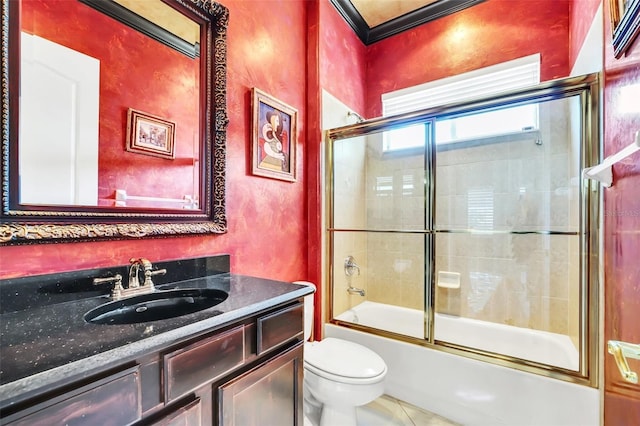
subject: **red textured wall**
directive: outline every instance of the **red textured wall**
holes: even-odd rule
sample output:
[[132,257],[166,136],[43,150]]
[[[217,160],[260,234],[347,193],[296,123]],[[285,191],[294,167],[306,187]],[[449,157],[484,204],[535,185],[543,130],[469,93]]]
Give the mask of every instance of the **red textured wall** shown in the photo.
[[[306,156],[307,184],[307,225],[308,235],[307,242],[308,266],[306,278],[317,285],[319,294],[323,293],[322,268],[321,260],[323,252],[322,237],[324,231],[321,219],[321,207],[323,200],[320,164],[322,156],[322,136],[320,118],[322,114],[321,95],[323,89],[339,99],[360,114],[364,116],[366,57],[366,48],[328,0],[308,0],[307,5],[307,48],[308,96],[307,100],[308,110],[308,139]],[[321,308],[324,301],[316,296],[316,306],[315,337],[319,338],[322,334]]]
[[[144,256],[153,261],[226,253],[230,253],[232,272],[284,280],[305,279],[307,271],[307,248],[304,159],[306,146],[306,43],[307,27],[305,2],[293,1],[279,1],[276,8],[273,1],[260,1],[226,0],[221,2],[231,10],[228,34],[228,107],[230,120],[227,143],[227,207],[229,230],[228,234],[154,239],[0,247],[0,276],[7,277],[125,264],[131,256]],[[299,110],[297,170],[298,181],[293,183],[252,176],[250,172],[250,147],[251,109],[250,89],[256,86]]]
[[320,34],[319,45],[320,67],[320,83],[321,87],[361,115],[365,115],[367,56],[367,48],[360,40],[355,33],[329,1],[320,1]]
[[569,35],[570,41],[569,52],[570,64],[573,67],[584,41],[593,21],[596,12],[603,0],[572,0],[570,4],[570,31]]
[[[231,254],[232,272],[284,280],[307,279],[318,282],[321,266],[319,262],[321,251],[319,149],[319,94],[322,86],[350,106],[367,110],[358,112],[369,117],[379,115],[380,93],[492,64],[538,51],[542,52],[543,79],[566,76],[570,68],[567,22],[569,7],[565,1],[490,0],[452,17],[444,18],[367,47],[368,84],[354,88],[348,79],[362,72],[359,41],[353,39],[325,0],[291,1],[224,1],[230,12],[228,51],[228,104],[230,121],[227,145],[227,210],[229,218],[229,233],[220,235],[117,241],[0,247],[0,278],[123,264],[132,256],[145,256],[154,261],[227,253]],[[297,166],[298,183],[290,183],[250,176],[250,87],[258,87],[297,108],[299,112]],[[629,66],[619,71],[610,66],[605,93],[605,155],[612,154],[638,124],[637,119],[615,111],[616,91],[637,81],[639,49],[635,46],[634,60],[627,60]],[[639,226],[631,217],[605,217],[605,232],[616,237],[605,237],[607,280],[627,279],[624,273],[633,273],[640,245],[630,230]],[[637,167],[627,164],[614,168],[616,184],[605,196],[606,207],[632,211],[640,198]],[[607,64],[622,64],[608,57]],[[459,31],[467,23],[466,32]],[[359,105],[361,95],[366,100]]]
[[[640,343],[640,323],[637,316],[640,311],[640,203],[640,153],[635,153],[613,166],[613,187],[603,189],[604,195],[604,341],[620,340],[632,343]],[[605,2],[604,25],[605,39],[604,66],[604,157],[614,154],[631,143],[635,133],[640,130],[640,37],[631,45],[626,55],[619,59],[614,59],[612,44],[608,2]],[[640,424],[640,388],[623,381],[613,357],[607,354],[605,349],[604,425],[625,425]],[[630,368],[636,372],[640,363],[629,359]]]
[[[180,198],[185,194],[194,195],[193,172],[194,151],[198,150],[198,112],[197,83],[193,77],[197,75],[200,61],[192,59],[126,26],[86,5],[76,1],[53,2],[44,0],[22,0],[23,30],[47,39],[100,60],[100,122],[99,129],[100,147],[98,165],[98,195],[101,205],[113,205],[115,189],[125,189],[130,195]],[[175,160],[169,160],[125,151],[125,141],[128,107],[152,114],[176,123]],[[85,36],[91,30],[92,37]]]
[[541,81],[567,76],[570,71],[568,50],[569,36],[568,32],[569,0],[490,0],[449,16],[433,21],[369,46],[367,69],[367,117],[380,116],[382,112],[380,98],[381,94],[484,67],[539,52],[541,56]]

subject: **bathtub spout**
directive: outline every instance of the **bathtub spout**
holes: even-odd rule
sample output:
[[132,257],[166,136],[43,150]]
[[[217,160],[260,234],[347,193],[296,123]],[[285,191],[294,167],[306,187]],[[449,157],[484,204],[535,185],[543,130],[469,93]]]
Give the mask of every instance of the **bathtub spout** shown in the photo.
[[348,293],[351,294],[357,294],[364,297],[365,295],[365,290],[363,289],[358,288],[350,286],[347,290]]

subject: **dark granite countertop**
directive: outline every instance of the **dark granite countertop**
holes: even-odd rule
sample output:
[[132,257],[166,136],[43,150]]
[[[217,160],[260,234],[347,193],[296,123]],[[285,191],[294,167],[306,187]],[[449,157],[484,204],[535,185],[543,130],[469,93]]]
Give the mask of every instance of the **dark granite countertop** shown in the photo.
[[[171,274],[163,280],[153,278],[159,290],[169,288],[213,288],[227,291],[230,295],[224,302],[202,311],[174,318],[135,324],[109,325],[92,324],[84,321],[83,316],[89,310],[109,301],[106,294],[85,293],[68,289],[77,287],[61,285],[70,281],[60,278],[61,274],[41,276],[39,287],[54,285],[60,291],[42,292],[46,297],[37,298],[30,292],[18,302],[13,301],[30,287],[29,279],[0,281],[0,333],[0,409],[32,395],[50,385],[80,378],[181,341],[187,340],[258,312],[296,299],[312,292],[311,288],[295,284],[259,278],[231,274],[227,271],[229,262],[227,256],[222,263],[216,262],[212,271],[211,264],[194,272],[190,263],[179,265],[169,262],[157,266],[171,268],[181,267],[182,275]],[[86,276],[96,277],[94,270],[74,277],[77,283],[86,282]],[[31,299],[31,303],[25,304],[23,298]],[[100,276],[105,276],[105,270],[100,270]]]

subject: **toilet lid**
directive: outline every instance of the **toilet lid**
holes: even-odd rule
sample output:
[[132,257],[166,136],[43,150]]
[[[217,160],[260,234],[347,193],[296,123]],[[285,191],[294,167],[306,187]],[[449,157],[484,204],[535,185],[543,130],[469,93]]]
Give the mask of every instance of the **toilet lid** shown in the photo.
[[314,342],[305,346],[304,359],[305,364],[321,376],[323,372],[338,378],[367,380],[376,378],[386,373],[386,365],[382,358],[377,354],[364,346],[351,342],[339,339],[331,338],[326,338],[319,342]]

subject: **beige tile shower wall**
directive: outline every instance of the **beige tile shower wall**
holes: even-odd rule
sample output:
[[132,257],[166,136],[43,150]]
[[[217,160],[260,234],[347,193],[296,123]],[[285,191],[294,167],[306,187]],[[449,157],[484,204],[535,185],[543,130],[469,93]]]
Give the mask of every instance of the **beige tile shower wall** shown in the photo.
[[441,233],[436,236],[436,271],[460,272],[461,281],[459,289],[438,288],[436,297],[437,311],[476,319],[565,334],[569,334],[568,319],[570,292],[572,288],[569,264],[570,245],[577,240],[578,236],[554,235],[512,235],[508,234],[492,235],[449,234]]
[[[487,143],[480,146],[437,152],[436,224],[439,229],[517,230],[578,231],[578,225],[569,221],[571,200],[571,180],[568,172],[569,158],[569,135],[564,105],[560,105],[560,101],[553,101],[558,104],[541,104],[540,109],[541,123],[551,123],[541,125],[540,132],[533,132],[523,139],[521,135],[509,142]],[[492,215],[488,224],[478,223],[470,212],[470,200],[485,200],[492,199]]]
[[[424,230],[425,220],[424,157],[420,155],[396,157],[382,155],[382,136],[378,135],[369,138],[367,146],[367,172],[366,213],[368,229],[384,231],[395,230]],[[367,244],[368,282],[367,300],[415,309],[424,309],[425,267],[425,239],[422,233],[411,233],[369,232]]]
[[[337,228],[348,229],[364,229],[366,224],[365,180],[365,137],[348,139],[336,141],[334,145],[334,166],[335,170],[334,185],[334,224]],[[333,258],[333,316],[338,315],[364,300],[361,296],[347,294],[347,289],[350,283],[354,286],[367,290],[367,234],[363,232],[357,232],[340,231],[334,233]],[[353,256],[360,267],[361,272],[359,276],[347,277],[344,268],[344,260],[349,255]]]
[[[439,311],[490,321],[577,336],[579,320],[579,237],[563,235],[529,235],[489,234],[493,231],[552,231],[577,232],[579,206],[577,148],[571,149],[572,133],[568,116],[568,101],[558,100],[540,105],[540,131],[531,133],[528,138],[516,137],[512,140],[437,152],[436,225],[439,230],[475,230],[488,232],[481,234],[439,233],[436,242],[436,270],[461,273],[460,289],[438,288],[436,303]],[[425,178],[423,156],[383,156],[380,152],[380,140],[369,139],[367,155],[366,216],[368,229],[424,229],[424,193],[420,183]],[[412,267],[424,260],[424,237],[407,238],[405,234],[370,233],[367,241],[368,285],[368,300],[421,309],[424,304],[424,269]]]
[[[538,137],[439,152],[437,156],[436,225],[440,230],[471,229],[489,232],[495,230],[518,231],[579,231],[579,222],[575,217],[578,207],[575,153],[571,149],[571,138],[568,101],[560,100],[540,105],[540,131]],[[550,235],[499,235],[439,234],[436,243],[436,269],[461,273],[461,288],[456,290],[439,288],[435,299],[439,311],[490,321],[571,335],[577,332],[579,275],[576,270],[577,258],[576,247],[578,236]]]
[[[364,289],[367,297],[368,293],[367,278],[368,274],[366,250],[367,242],[367,233],[341,232],[334,232],[334,259],[333,272],[334,276],[333,299],[333,317],[337,316],[349,309],[365,300],[365,298],[356,294],[349,294],[347,290],[350,284],[356,287]],[[350,255],[354,257],[361,270],[361,274],[347,277],[344,271],[344,259]]]
[[368,279],[368,289],[367,300],[414,309],[424,310],[425,304],[425,266],[424,235],[417,234],[370,233],[368,239],[368,262],[369,266]]

